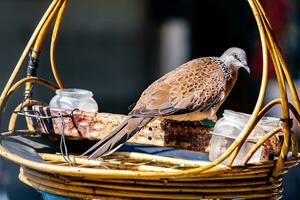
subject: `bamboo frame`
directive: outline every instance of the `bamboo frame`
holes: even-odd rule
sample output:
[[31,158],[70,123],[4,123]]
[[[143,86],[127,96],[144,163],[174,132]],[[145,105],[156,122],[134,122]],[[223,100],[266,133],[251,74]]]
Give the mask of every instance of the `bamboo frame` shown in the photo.
[[[31,186],[42,190],[64,195],[83,198],[124,199],[125,193],[119,193],[117,198],[114,189],[129,190],[138,189],[142,191],[139,187],[116,187],[111,183],[119,185],[120,181],[158,185],[166,185],[171,181],[174,186],[190,186],[198,182],[214,180],[220,183],[210,185],[225,187],[224,181],[236,180],[247,185],[246,183],[261,184],[262,191],[269,191],[266,193],[258,194],[245,194],[241,197],[261,198],[273,196],[280,199],[281,189],[281,176],[288,168],[297,164],[299,159],[296,138],[289,125],[291,111],[300,124],[300,101],[293,81],[289,73],[281,50],[275,37],[271,26],[263,9],[258,0],[247,0],[254,15],[258,28],[262,46],[263,64],[262,80],[257,101],[249,121],[239,136],[222,156],[212,162],[189,161],[180,159],[134,153],[115,153],[114,156],[120,156],[137,161],[147,161],[158,162],[161,166],[155,166],[139,164],[138,167],[127,166],[131,162],[122,163],[115,161],[105,162],[106,167],[118,167],[123,169],[98,169],[100,164],[102,168],[103,161],[89,161],[83,158],[72,157],[80,167],[63,166],[66,164],[60,155],[42,154],[42,158],[50,163],[40,163],[28,160],[7,151],[4,147],[0,145],[0,155],[8,159],[35,170],[62,175],[67,177],[80,178],[85,181],[71,181],[68,185],[62,181],[60,177],[55,178],[31,172],[28,169],[21,171],[20,178],[23,182]],[[57,70],[55,50],[58,32],[69,0],[53,0],[34,32],[15,67],[0,97],[0,110],[2,114],[9,98],[23,83],[27,91],[33,84],[37,83],[54,90],[64,87]],[[50,58],[52,71],[57,85],[43,79],[35,77],[26,77],[14,83],[25,59],[31,48],[33,57],[37,57],[47,33],[55,18],[50,51]],[[283,126],[273,130],[262,138],[248,153],[243,162],[245,167],[233,167],[232,165],[240,149],[252,130],[263,116],[275,105],[281,106],[283,115]],[[279,132],[283,132],[284,140],[278,160],[259,164],[252,164],[248,162],[257,149],[269,138]],[[280,93],[280,97],[271,101],[263,107],[268,80],[268,56],[271,56],[275,71]],[[207,195],[187,195],[183,199],[208,198],[225,198],[230,196],[222,194],[231,191],[223,188],[210,190],[206,189],[196,191],[207,192]],[[170,194],[153,194],[149,195],[141,192],[130,192],[125,194],[130,197],[159,198],[169,198],[180,199],[184,196]],[[91,186],[95,187],[100,186],[89,182],[99,180],[106,183],[106,189],[90,190]],[[38,103],[29,98],[16,108],[16,111],[24,107]],[[179,192],[176,188],[169,189],[164,188],[156,189],[150,186],[151,191]],[[165,164],[174,165],[183,165],[185,169],[177,169],[161,167]],[[9,130],[13,130],[17,117],[13,113],[9,125]],[[290,90],[295,107],[287,99],[287,85]],[[237,195],[233,197],[240,196],[242,191],[253,191],[249,188],[236,191]],[[294,157],[290,158],[285,157],[290,149]],[[229,157],[227,166],[219,164]],[[211,194],[218,191],[222,193],[218,196]],[[48,182],[40,181],[43,176]],[[101,195],[115,196],[103,198]],[[186,191],[195,192],[194,188]],[[165,179],[167,183],[160,183]],[[235,191],[235,186],[230,190]],[[258,178],[260,181],[253,180]]]
[[0,108],[1,106],[3,101],[9,90],[15,79],[21,68],[24,61],[35,41],[47,19],[59,1],[60,0],[53,0],[51,4],[42,18],[40,22],[37,26],[33,34],[23,52],[12,73],[7,83],[4,88],[3,92],[1,93],[0,100]]

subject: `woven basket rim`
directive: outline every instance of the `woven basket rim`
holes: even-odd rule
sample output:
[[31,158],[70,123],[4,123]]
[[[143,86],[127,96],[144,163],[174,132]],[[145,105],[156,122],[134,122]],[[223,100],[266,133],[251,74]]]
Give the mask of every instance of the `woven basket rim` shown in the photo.
[[[29,168],[43,172],[53,173],[58,174],[65,175],[78,176],[80,177],[85,176],[89,177],[90,176],[94,177],[97,176],[104,178],[113,178],[120,179],[124,178],[131,179],[137,179],[166,178],[174,178],[173,172],[145,172],[125,170],[105,169],[87,168],[81,167],[63,166],[59,166],[54,164],[46,163],[41,163],[36,161],[32,161],[10,152],[2,146],[0,148],[0,155],[16,163]],[[218,165],[215,167],[213,172],[205,171],[195,175],[207,174],[207,175],[211,174],[213,178],[216,172],[229,172],[235,169],[242,172],[248,169],[253,169],[253,170],[261,168],[273,168],[275,161],[271,160],[263,163],[252,164],[247,167],[239,166],[228,167],[223,165]],[[285,165],[289,168],[299,163],[300,156],[300,152],[296,157],[292,156],[286,160]],[[183,175],[178,177],[184,177]],[[192,174],[188,176],[189,178]]]

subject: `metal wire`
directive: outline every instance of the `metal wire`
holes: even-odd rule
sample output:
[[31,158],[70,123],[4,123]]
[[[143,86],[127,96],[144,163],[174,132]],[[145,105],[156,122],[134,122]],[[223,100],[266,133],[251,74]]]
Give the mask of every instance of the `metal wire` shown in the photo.
[[70,166],[74,166],[75,162],[75,160],[72,161],[70,158],[68,151],[68,149],[64,132],[65,128],[65,124],[64,117],[73,117],[70,115],[64,115],[58,114],[60,115],[43,116],[32,114],[29,113],[31,112],[35,112],[32,110],[19,110],[21,111],[17,111],[13,112],[15,113],[22,116],[35,118],[42,119],[48,119],[59,118],[61,122],[61,129],[60,145],[60,151],[62,156],[65,160]]
[[56,115],[46,116],[42,116],[33,114],[29,114],[27,113],[34,112],[33,110],[29,110],[25,111],[26,110],[21,110],[19,111],[18,111],[13,112],[19,115],[27,117],[31,117],[41,119],[50,119],[57,118],[66,117],[70,117],[70,115]]
[[65,123],[64,118],[61,114],[60,116],[61,122],[61,134],[60,145],[60,149],[62,156],[67,163],[71,166],[75,165],[74,164],[74,162],[72,162],[69,156],[68,152],[68,148],[67,146],[65,137],[64,132]]

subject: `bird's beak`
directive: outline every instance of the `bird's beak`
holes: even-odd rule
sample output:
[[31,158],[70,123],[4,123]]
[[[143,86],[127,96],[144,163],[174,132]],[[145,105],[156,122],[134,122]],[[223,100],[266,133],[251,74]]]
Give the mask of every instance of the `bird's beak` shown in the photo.
[[243,64],[243,68],[250,74],[250,69],[247,63],[241,63]]

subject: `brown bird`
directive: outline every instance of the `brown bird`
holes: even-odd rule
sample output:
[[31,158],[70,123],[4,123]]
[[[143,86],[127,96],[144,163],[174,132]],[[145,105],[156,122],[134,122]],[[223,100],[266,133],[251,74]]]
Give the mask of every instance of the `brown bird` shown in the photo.
[[238,69],[241,67],[245,69],[250,73],[250,70],[247,64],[247,60],[245,51],[239,48],[230,48],[224,52],[221,57],[205,57],[192,60],[180,66],[154,82],[144,91],[133,109],[119,126],[83,154],[84,155],[94,151],[89,157],[89,159],[95,159],[99,157],[111,154],[140,130],[155,117],[163,117],[174,120],[196,120],[209,119],[216,120],[216,112],[225,100],[235,84],[238,77]]

